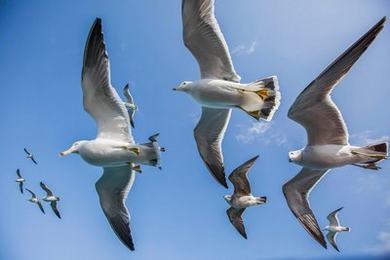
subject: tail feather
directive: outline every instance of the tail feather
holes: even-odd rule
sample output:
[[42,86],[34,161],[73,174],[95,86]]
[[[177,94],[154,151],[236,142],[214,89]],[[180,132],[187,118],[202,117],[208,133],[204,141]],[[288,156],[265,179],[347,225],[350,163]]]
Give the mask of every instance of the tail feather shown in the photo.
[[372,158],[372,159],[368,161],[364,163],[375,163],[388,158],[388,146],[386,142],[378,144],[370,145],[352,150],[352,153],[366,156]]
[[278,79],[275,75],[271,77],[255,81],[247,85],[246,90],[254,93],[258,95],[262,100],[263,104],[259,110],[252,111],[250,110],[252,106],[248,105],[247,106],[243,105],[241,108],[247,112],[250,115],[258,120],[263,119],[267,121],[270,121],[277,110],[279,108],[281,96],[279,89]]
[[350,232],[351,230],[351,228],[350,227],[346,227],[345,230],[346,232]]

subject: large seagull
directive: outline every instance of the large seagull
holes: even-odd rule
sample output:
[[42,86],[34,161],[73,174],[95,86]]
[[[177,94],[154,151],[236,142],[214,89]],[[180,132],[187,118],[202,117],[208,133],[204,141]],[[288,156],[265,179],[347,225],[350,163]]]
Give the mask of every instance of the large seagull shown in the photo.
[[194,131],[195,138],[200,155],[211,173],[221,185],[227,188],[221,144],[231,115],[231,108],[239,108],[258,120],[262,119],[267,121],[271,120],[280,103],[279,85],[276,76],[270,77],[247,84],[240,84],[240,77],[235,71],[227,45],[214,14],[214,0],[182,0],[182,7],[183,35],[184,44],[198,61],[202,79],[193,82],[185,81],[173,90],[185,92],[194,98],[202,107],[202,115]]
[[283,186],[283,191],[289,207],[295,216],[303,225],[310,235],[318,241],[323,247],[327,247],[326,242],[308,202],[309,193],[321,179],[330,169],[347,165],[354,165],[375,170],[380,168],[375,164],[387,157],[387,143],[376,144],[363,147],[353,146],[348,143],[348,131],[341,113],[336,105],[332,100],[330,94],[339,81],[343,78],[353,65],[375,39],[379,32],[383,29],[386,18],[384,17],[330,65],[311,83],[299,95],[288,112],[288,117],[305,127],[308,138],[308,144],[301,150],[289,152],[289,161],[304,167],[300,172]]
[[60,154],[64,156],[73,153],[79,154],[87,163],[104,168],[103,176],[97,181],[96,186],[102,208],[113,230],[119,238],[130,250],[135,250],[129,224],[130,218],[125,202],[135,179],[135,164],[142,164],[159,166],[161,148],[156,142],[145,144],[136,144],[132,136],[128,111],[125,105],[111,84],[109,59],[107,54],[103,36],[101,19],[97,18],[90,31],[85,48],[82,75],[82,84],[84,109],[95,119],[98,130],[96,139],[90,140],[77,141],[67,150]]

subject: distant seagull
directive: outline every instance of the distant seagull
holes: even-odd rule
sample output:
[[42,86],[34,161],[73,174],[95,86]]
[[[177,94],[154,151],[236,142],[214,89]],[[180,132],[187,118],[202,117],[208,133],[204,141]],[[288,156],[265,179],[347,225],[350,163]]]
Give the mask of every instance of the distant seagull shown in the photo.
[[385,24],[385,17],[379,22],[321,73],[297,98],[288,113],[289,118],[304,126],[307,132],[308,140],[307,146],[301,150],[289,152],[289,161],[304,167],[298,174],[283,186],[283,191],[290,209],[307,231],[326,249],[326,242],[308,202],[309,194],[314,187],[330,169],[347,165],[358,165],[370,169],[378,169],[376,163],[387,158],[387,144],[385,143],[363,147],[351,146],[348,141],[348,131],[341,113],[331,98],[330,94],[339,81],[343,78],[352,66],[374,40]]
[[329,242],[339,253],[339,250],[336,243],[336,238],[338,233],[341,232],[350,232],[350,228],[341,226],[337,215],[339,211],[343,209],[343,207],[342,207],[338,209],[329,214],[327,217],[330,223],[328,226],[326,226],[324,230],[327,231],[328,231],[327,238]]
[[33,163],[37,165],[38,164],[35,159],[33,154],[29,152],[25,147],[24,150],[27,155],[27,159],[31,159]]
[[57,205],[60,200],[60,198],[55,196],[51,190],[42,182],[40,182],[40,185],[43,190],[48,194],[42,199],[46,202],[50,202],[51,207],[53,211],[57,216],[57,217],[61,219],[61,218]]
[[18,184],[19,183],[20,192],[23,194],[23,185],[25,181],[25,179],[21,176],[20,171],[18,168],[16,172],[17,176],[17,179],[15,180]]
[[32,198],[28,200],[31,202],[37,204],[40,209],[42,212],[43,213],[45,214],[45,212],[39,199],[35,194],[35,193],[30,190],[27,187],[26,189],[29,193],[30,191],[30,193],[32,196]]
[[134,115],[135,113],[138,109],[130,92],[129,88],[129,84],[126,84],[123,91],[125,98],[126,96],[127,102],[124,103],[128,111],[130,120],[130,123],[133,129],[135,127],[134,122]]
[[184,81],[174,90],[185,92],[194,98],[202,107],[202,115],[194,131],[195,138],[200,155],[215,179],[224,187],[228,188],[225,175],[223,155],[221,145],[231,114],[231,108],[239,108],[258,120],[263,119],[267,121],[271,120],[280,103],[280,95],[277,77],[275,76],[260,80],[247,84],[239,84],[240,77],[235,70],[229,52],[228,47],[214,14],[214,0],[182,0],[183,37],[185,45],[197,60],[199,64],[201,75],[201,80],[192,82]]
[[78,153],[88,163],[97,166],[103,167],[104,171],[103,175],[96,184],[96,188],[99,195],[101,206],[112,228],[118,237],[130,250],[134,250],[134,246],[129,225],[129,212],[125,205],[126,199],[135,179],[134,164],[143,164],[158,159],[160,155],[160,149],[151,149],[149,145],[136,144],[131,134],[129,115],[123,102],[111,84],[109,59],[106,50],[102,30],[101,19],[97,18],[90,31],[85,48],[82,75],[82,84],[84,109],[96,120],[98,130],[97,138],[89,141],[85,140],[76,142],[67,150],[59,155],[64,156],[73,153]]
[[247,236],[242,218],[242,214],[247,207],[249,207],[266,203],[266,197],[254,197],[251,192],[251,187],[247,175],[247,173],[255,162],[258,156],[256,156],[249,160],[237,168],[230,174],[229,179],[234,186],[234,191],[233,195],[225,195],[224,198],[231,207],[227,210],[227,214],[231,223],[244,238],[247,239]]

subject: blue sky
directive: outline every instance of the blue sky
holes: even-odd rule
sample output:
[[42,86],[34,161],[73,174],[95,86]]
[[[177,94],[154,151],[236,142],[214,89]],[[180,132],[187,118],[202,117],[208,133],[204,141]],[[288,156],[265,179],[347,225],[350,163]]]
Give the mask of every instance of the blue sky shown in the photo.
[[[230,48],[236,69],[245,83],[272,75],[278,76],[282,94],[282,103],[271,124],[258,123],[240,111],[234,112],[223,144],[227,173],[257,153],[261,156],[250,173],[253,193],[269,197],[266,205],[248,209],[244,216],[249,240],[242,239],[229,223],[225,211],[228,206],[222,196],[229,193],[214,181],[198,155],[192,132],[200,113],[200,107],[188,97],[170,90],[184,80],[194,80],[199,78],[198,65],[182,43],[180,0],[154,1],[56,1],[0,0],[0,63],[1,85],[0,108],[2,112],[0,158],[1,215],[0,220],[0,259],[206,259],[323,258],[385,255],[390,253],[390,162],[383,162],[381,173],[353,167],[334,169],[312,192],[311,205],[321,226],[326,226],[328,213],[341,206],[346,207],[340,214],[341,223],[352,228],[352,232],[338,236],[340,254],[332,249],[324,250],[303,229],[288,209],[280,187],[301,169],[287,162],[287,150],[301,148],[306,142],[305,130],[286,116],[288,108],[303,88],[352,43],[385,15],[390,16],[390,3],[384,0],[322,1],[299,0],[293,1],[217,0],[216,13]],[[96,131],[94,121],[83,111],[80,81],[83,50],[87,35],[95,17],[101,17],[111,64],[113,85],[120,91],[128,81],[132,86],[132,92],[141,110],[136,114],[135,139],[144,143],[149,135],[160,132],[160,143],[169,150],[163,156],[163,171],[144,166],[144,174],[138,175],[127,202],[132,218],[131,224],[137,251],[130,253],[117,239],[101,211],[94,185],[101,174],[101,169],[87,165],[77,155],[61,159],[57,154],[78,139],[94,139]],[[352,144],[363,144],[388,138],[390,127],[389,117],[390,31],[389,24],[335,90],[333,96],[348,123]],[[44,180],[61,198],[60,209],[64,219],[57,219],[46,204],[45,216],[20,193],[14,181],[16,168],[20,168],[27,181],[26,185],[42,196],[38,181]],[[38,167],[26,160],[23,151],[25,146],[34,151],[39,163]]]

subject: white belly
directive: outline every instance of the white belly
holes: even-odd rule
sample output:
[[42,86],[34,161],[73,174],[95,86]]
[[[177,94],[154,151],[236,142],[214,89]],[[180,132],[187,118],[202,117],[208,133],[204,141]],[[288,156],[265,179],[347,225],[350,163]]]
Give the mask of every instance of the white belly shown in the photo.
[[232,198],[231,205],[235,208],[245,208],[256,205],[258,204],[256,200],[252,195],[248,195],[248,196],[235,197],[234,195]]
[[351,154],[349,145],[345,146],[341,145],[320,145],[316,146],[308,146],[304,149],[303,154],[303,158],[300,164],[305,167],[313,169],[329,169],[344,166],[353,163],[356,158]]

